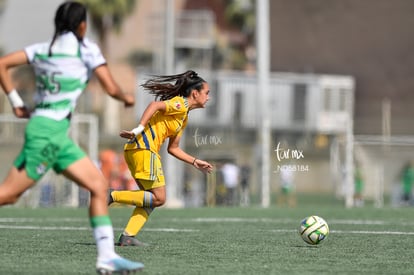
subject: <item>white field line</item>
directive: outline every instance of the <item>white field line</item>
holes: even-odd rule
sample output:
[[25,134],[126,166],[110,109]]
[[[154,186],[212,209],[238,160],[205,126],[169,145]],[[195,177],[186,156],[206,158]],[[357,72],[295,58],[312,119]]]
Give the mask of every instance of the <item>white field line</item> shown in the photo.
[[[56,230],[67,231],[82,231],[91,230],[91,228],[89,227],[81,227],[59,226],[33,226],[5,225],[1,225],[0,223],[0,229],[4,229],[25,230],[48,230],[52,231]],[[159,232],[196,232],[200,230],[196,229],[187,229],[167,228],[147,228],[142,231]],[[113,228],[116,230],[123,230],[123,228]]]
[[329,232],[341,234],[361,234],[386,235],[414,235],[414,232],[410,232],[392,231],[357,231],[349,230],[351,231],[337,230],[333,230]]
[[[414,235],[414,232],[391,231],[380,231],[360,230],[362,231],[354,230],[330,230],[330,235],[331,233],[338,234],[359,234],[378,235]],[[270,232],[281,233],[297,232],[297,230],[287,229],[272,229],[274,230],[270,230]]]
[[[64,223],[83,222],[87,223],[89,221],[85,218],[0,218],[0,229],[29,230],[53,230],[76,231],[82,231],[91,230],[91,228],[87,226],[49,226],[23,225],[9,224],[12,223],[24,223],[55,222],[60,224]],[[175,222],[202,223],[255,223],[259,222],[266,223],[270,223],[285,224],[298,222],[296,219],[282,219],[260,218],[195,218],[183,219],[174,218],[166,220]],[[385,231],[363,230],[331,230],[330,233],[339,234],[362,234],[385,235],[414,235],[414,232],[408,231]],[[344,220],[337,219],[333,220],[329,220],[328,224],[360,225],[381,225],[392,224],[392,222],[387,222],[379,220]],[[183,228],[144,228],[143,231],[162,232],[196,232],[200,231],[199,229]],[[269,232],[295,232],[298,230],[290,229],[273,229]],[[414,222],[398,222],[399,225],[407,226],[414,225]],[[123,230],[123,228],[113,228],[116,230]]]
[[[178,218],[167,219],[174,222],[193,222],[210,223],[208,222],[214,223],[218,222],[229,223],[255,223],[259,222],[268,223],[275,223],[282,224],[297,223],[301,220],[286,218],[281,219],[275,218],[194,218],[190,219],[182,218],[184,219]],[[414,226],[414,221],[410,222],[404,222],[400,221],[396,222],[388,221],[388,222],[381,220],[363,220],[327,219],[328,224],[349,225],[381,225],[394,224],[398,223],[399,225],[406,226]]]
[[[163,219],[168,221],[184,223],[185,222],[208,223],[255,223],[259,222],[266,223],[273,223],[284,224],[295,223],[299,221],[296,219],[285,218],[281,219],[275,218],[216,218],[212,217],[210,218],[169,218]],[[70,223],[75,222],[83,222],[88,221],[87,218],[17,218],[10,217],[6,218],[0,218],[0,224],[5,223],[27,223],[34,222],[38,223],[39,221],[48,222],[54,222],[61,223],[66,222]],[[360,225],[382,225],[393,224],[397,223],[403,226],[414,226],[414,221],[410,222],[397,221],[397,222],[378,220],[362,220],[340,219],[327,219],[328,224]]]
[[61,223],[64,222],[79,222],[87,221],[87,218],[15,218],[9,217],[11,218],[0,218],[0,223],[17,223],[36,222],[42,221],[47,222],[53,222],[53,221]]

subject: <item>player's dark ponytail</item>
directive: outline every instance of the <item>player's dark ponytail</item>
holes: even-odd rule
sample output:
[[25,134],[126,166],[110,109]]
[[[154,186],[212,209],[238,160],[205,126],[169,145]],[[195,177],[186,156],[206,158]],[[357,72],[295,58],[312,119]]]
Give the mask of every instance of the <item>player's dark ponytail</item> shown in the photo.
[[203,85],[206,81],[200,77],[199,77],[197,73],[191,70],[184,73],[173,75],[155,76],[154,78],[147,80],[144,84],[140,85],[151,94],[155,95],[156,99],[163,100],[167,100],[172,98],[176,96],[188,97],[190,95],[191,91],[195,89],[199,91],[201,90]]
[[80,41],[83,39],[77,35],[77,31],[78,27],[81,23],[81,22],[86,21],[87,15],[86,7],[82,4],[78,2],[72,1],[67,1],[60,5],[57,10],[55,16],[54,22],[55,26],[55,31],[51,42],[49,48],[49,57],[52,54],[51,49],[55,41],[58,36],[67,32],[72,32],[78,39]]

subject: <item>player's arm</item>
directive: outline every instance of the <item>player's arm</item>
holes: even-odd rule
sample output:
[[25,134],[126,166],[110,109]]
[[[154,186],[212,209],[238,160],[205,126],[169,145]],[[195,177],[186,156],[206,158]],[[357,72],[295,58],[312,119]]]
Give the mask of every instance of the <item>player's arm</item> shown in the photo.
[[157,111],[164,112],[166,111],[166,103],[163,101],[152,101],[147,107],[144,111],[139,123],[138,127],[135,128],[129,131],[123,130],[119,133],[121,137],[130,139],[135,138],[135,136],[143,131],[151,118]]
[[135,103],[135,99],[133,95],[128,93],[124,93],[114,79],[107,65],[108,64],[102,64],[95,69],[94,72],[98,79],[101,84],[107,93],[112,97],[120,101],[124,102],[126,108],[134,105]]
[[8,71],[10,68],[29,63],[25,52],[22,49],[21,51],[17,51],[4,56],[0,58],[0,84],[3,90],[6,94],[13,108],[13,111],[16,116],[22,118],[26,118],[30,117],[30,112],[26,108],[23,101],[14,87],[12,81],[11,77]]
[[169,138],[168,151],[168,153],[172,155],[178,159],[192,165],[203,172],[208,173],[212,171],[213,167],[211,164],[205,161],[198,159],[197,158],[190,155],[183,151],[179,146],[180,136],[174,136]]

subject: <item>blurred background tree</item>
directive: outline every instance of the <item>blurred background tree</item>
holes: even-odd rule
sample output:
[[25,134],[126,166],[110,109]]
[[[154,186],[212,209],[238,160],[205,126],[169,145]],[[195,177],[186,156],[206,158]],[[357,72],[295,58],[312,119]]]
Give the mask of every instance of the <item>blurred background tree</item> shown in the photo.
[[4,9],[5,5],[7,1],[8,0],[0,0],[0,15],[1,15]]
[[212,48],[213,52],[211,65],[214,70],[222,69],[227,70],[240,70],[244,71],[249,70],[255,70],[255,29],[255,1],[251,0],[202,0],[198,1],[185,1],[185,11],[212,11],[214,15],[215,33],[215,42]]
[[232,69],[243,70],[254,68],[255,58],[255,34],[255,3],[251,0],[224,0],[225,11],[224,13],[225,19],[229,26],[231,32],[234,32],[229,46],[230,52],[222,56],[226,57],[224,62],[230,62]]
[[137,0],[79,0],[83,3],[88,7],[89,17],[89,21],[97,35],[101,49],[105,56],[107,52],[107,37],[111,31],[119,31],[124,21],[134,10]]

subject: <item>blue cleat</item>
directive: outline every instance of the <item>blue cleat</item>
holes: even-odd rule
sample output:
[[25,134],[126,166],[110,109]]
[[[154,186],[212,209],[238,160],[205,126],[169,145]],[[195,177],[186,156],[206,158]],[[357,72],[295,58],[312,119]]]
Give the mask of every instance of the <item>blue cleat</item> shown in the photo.
[[140,271],[144,268],[144,264],[139,262],[135,262],[122,258],[115,258],[105,262],[98,262],[96,266],[96,270],[98,274],[104,275],[119,274],[129,274],[134,273]]

